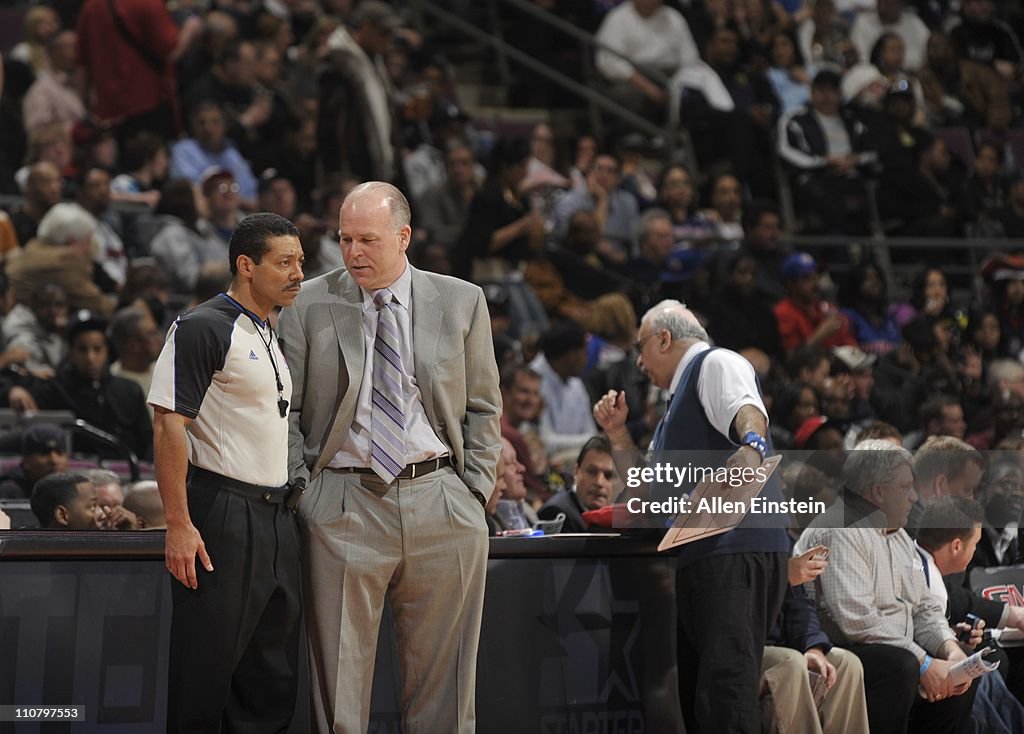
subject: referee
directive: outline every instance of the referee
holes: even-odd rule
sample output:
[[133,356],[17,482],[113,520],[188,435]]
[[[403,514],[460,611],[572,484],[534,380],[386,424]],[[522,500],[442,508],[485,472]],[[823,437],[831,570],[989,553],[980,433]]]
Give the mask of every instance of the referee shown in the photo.
[[185,313],[172,325],[155,367],[149,401],[155,409],[154,444],[156,475],[167,519],[165,554],[167,568],[180,583],[173,583],[168,705],[168,732],[285,732],[290,726],[296,701],[300,611],[298,530],[287,503],[288,405],[292,382],[268,317],[275,307],[291,305],[301,288],[303,256],[297,229],[291,222],[275,214],[256,213],[241,220],[228,242],[233,279],[229,290]]

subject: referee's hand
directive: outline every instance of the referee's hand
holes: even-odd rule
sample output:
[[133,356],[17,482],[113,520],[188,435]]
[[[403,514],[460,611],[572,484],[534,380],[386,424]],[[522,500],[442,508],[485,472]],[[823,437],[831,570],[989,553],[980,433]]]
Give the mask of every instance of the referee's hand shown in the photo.
[[213,566],[200,533],[190,521],[183,524],[168,525],[165,540],[165,565],[174,577],[188,588],[195,590],[198,586],[196,567],[196,555],[209,573],[214,570]]

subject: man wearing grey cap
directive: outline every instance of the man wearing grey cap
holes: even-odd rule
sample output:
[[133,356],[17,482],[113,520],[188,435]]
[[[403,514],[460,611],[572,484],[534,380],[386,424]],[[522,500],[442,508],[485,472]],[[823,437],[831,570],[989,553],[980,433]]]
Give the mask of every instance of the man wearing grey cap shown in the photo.
[[0,477],[0,499],[19,499],[31,497],[33,487],[38,480],[48,475],[65,471],[68,464],[68,448],[67,439],[63,430],[60,426],[48,423],[40,423],[31,426],[22,434],[20,444],[22,459],[18,465]]
[[350,15],[349,28],[339,27],[327,40],[328,56],[320,79],[319,146],[326,171],[330,173],[346,170],[355,174],[362,180],[373,179],[392,181],[395,177],[394,124],[389,97],[390,85],[381,58],[389,46],[392,34],[403,22],[389,4],[375,0],[363,0]]

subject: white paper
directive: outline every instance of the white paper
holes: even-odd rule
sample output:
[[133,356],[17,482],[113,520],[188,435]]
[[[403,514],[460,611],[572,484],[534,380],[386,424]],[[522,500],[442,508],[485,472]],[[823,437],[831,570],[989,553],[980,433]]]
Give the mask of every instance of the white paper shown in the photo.
[[948,671],[948,678],[956,685],[961,685],[999,668],[999,660],[991,662],[985,659],[983,655],[995,653],[990,647],[972,655],[950,667]]

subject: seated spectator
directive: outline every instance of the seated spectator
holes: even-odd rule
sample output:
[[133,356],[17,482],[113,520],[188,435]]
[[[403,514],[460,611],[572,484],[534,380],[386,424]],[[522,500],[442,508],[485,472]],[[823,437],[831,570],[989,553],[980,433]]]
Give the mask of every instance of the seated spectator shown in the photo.
[[296,219],[297,211],[297,202],[295,189],[291,181],[274,168],[268,168],[260,175],[258,190],[259,195],[258,204],[260,211],[267,211],[290,220]]
[[657,203],[658,191],[650,174],[645,168],[645,157],[649,155],[650,143],[641,133],[629,133],[618,141],[615,148],[615,152],[621,163],[621,188],[633,196],[641,210],[653,206]]
[[626,359],[635,342],[638,318],[635,310],[629,300],[622,293],[611,293],[600,297],[593,302],[586,321],[590,331],[587,372],[597,369],[606,369],[610,366]]
[[953,15],[950,35],[959,57],[987,65],[995,69],[1008,82],[1016,78],[1024,61],[1021,44],[1017,35],[1009,25],[994,16],[994,3],[990,0],[965,0],[961,6],[959,17]]
[[587,189],[570,191],[561,198],[555,208],[552,236],[557,242],[564,239],[572,215],[579,210],[594,212],[601,235],[598,252],[605,259],[614,263],[626,262],[633,252],[638,221],[638,205],[634,196],[620,187],[621,178],[619,161],[612,155],[599,153],[587,178]]
[[454,105],[450,105],[434,112],[429,121],[429,130],[427,134],[417,131],[415,136],[420,140],[415,149],[403,156],[402,164],[406,180],[413,200],[419,200],[427,190],[445,184],[446,178],[445,157],[450,143],[464,138],[466,133],[465,124],[469,118],[461,109]]
[[[41,410],[70,410],[75,416],[112,435],[141,459],[152,455],[152,425],[141,388],[134,382],[111,375],[107,365],[109,352],[106,334],[106,322],[87,311],[79,311],[74,316],[68,328],[69,353],[67,361],[58,369],[56,377],[45,381],[35,380],[30,386],[30,391]],[[99,455],[121,457],[124,453],[86,437],[82,443]]]
[[24,201],[10,208],[9,213],[19,244],[23,247],[36,237],[38,226],[44,216],[50,208],[61,201],[62,187],[61,171],[51,162],[38,162],[29,167],[24,192]]
[[453,141],[448,144],[445,154],[445,181],[426,190],[416,201],[419,215],[419,227],[426,230],[428,242],[443,244],[449,251],[453,249],[465,224],[470,203],[481,185],[476,176],[476,162],[471,148],[465,142]]
[[816,0],[809,15],[800,22],[797,32],[800,49],[805,62],[811,67],[819,69],[828,63],[846,70],[858,61],[858,53],[850,38],[850,26],[844,17],[837,12],[835,0]]
[[812,84],[809,105],[798,107],[779,121],[778,152],[793,174],[799,209],[820,218],[819,226],[826,232],[845,233],[854,228],[862,229],[866,206],[864,180],[874,169],[878,160],[867,127],[850,111],[841,106],[839,73],[825,69],[816,75]]
[[836,307],[821,298],[817,261],[806,253],[794,253],[787,258],[782,267],[782,276],[787,296],[775,306],[775,315],[778,323],[780,343],[783,350],[788,351],[805,344],[827,348],[856,344],[849,330],[849,324]]
[[708,330],[717,345],[737,351],[753,347],[774,358],[781,354],[778,325],[773,310],[773,299],[758,288],[758,262],[748,250],[742,250],[730,255],[726,260],[724,268],[725,281],[713,296],[709,317]]
[[559,492],[546,501],[538,512],[540,520],[555,520],[560,513],[564,513],[565,519],[562,529],[562,533],[577,533],[588,531],[582,512],[599,509],[611,504],[616,482],[618,478],[610,444],[605,436],[594,436],[584,444],[576,461],[573,473],[573,485]]
[[707,245],[711,247],[732,247],[734,243],[742,240],[744,236],[743,226],[744,216],[742,192],[740,181],[736,176],[729,174],[721,174],[712,178],[709,189],[711,208],[709,214],[715,221],[714,242]]
[[132,484],[125,494],[124,507],[138,518],[141,530],[160,529],[166,527],[166,523],[163,505],[159,492],[157,482],[149,480],[144,480]]
[[807,103],[810,98],[810,88],[811,78],[798,52],[795,40],[788,31],[780,30],[772,37],[769,47],[769,55],[770,67],[767,73],[775,94],[780,103],[780,113],[785,115]]
[[503,408],[501,419],[501,436],[510,442],[515,450],[516,459],[525,467],[524,480],[529,491],[535,496],[542,497],[547,495],[548,491],[543,475],[548,471],[547,458],[542,446],[532,438],[536,435],[529,430],[524,434],[521,430],[538,420],[542,408],[541,377],[527,365],[505,365],[501,372],[500,380]]
[[836,732],[868,734],[868,716],[865,699],[864,672],[859,658],[848,651],[833,645],[821,628],[814,605],[802,584],[791,584],[786,587],[781,610],[767,638],[762,665],[762,685],[771,695],[774,721],[801,732]]
[[502,438],[502,451],[504,463],[504,481],[500,486],[501,493],[497,503],[494,517],[500,531],[531,529],[538,521],[537,514],[526,501],[527,492],[523,479],[525,468],[515,457],[515,452],[508,440]]
[[1019,176],[1010,182],[1008,189],[1008,200],[1005,206],[997,212],[996,217],[1002,227],[1002,233],[1004,237],[1019,239],[1024,237],[1024,176]]
[[909,303],[894,305],[892,310],[895,323],[902,328],[920,315],[935,319],[944,318],[953,314],[946,277],[940,269],[926,266],[915,274],[911,284],[911,295]]
[[112,375],[130,380],[139,385],[144,395],[148,396],[151,387],[154,364],[163,346],[164,334],[148,311],[138,308],[130,307],[119,310],[112,318],[109,329],[109,340],[119,358],[109,367]]
[[7,273],[17,302],[31,303],[35,293],[48,283],[55,283],[63,288],[73,309],[91,309],[103,314],[109,313],[112,305],[92,279],[92,239],[96,230],[96,220],[78,205],[62,203],[52,206],[40,222],[37,237],[29,242],[11,258],[7,265]]
[[111,192],[109,171],[96,165],[83,166],[77,178],[76,202],[86,211],[96,219],[96,230],[94,234],[95,248],[94,261],[96,268],[93,279],[107,292],[114,292],[124,285],[128,267],[128,258],[120,231],[122,225],[119,214],[110,210]]
[[784,383],[776,395],[772,411],[772,422],[770,428],[774,445],[781,449],[792,447],[795,433],[809,418],[819,415],[819,404],[817,396],[813,388],[805,383]]
[[878,357],[866,353],[855,347],[843,346],[833,350],[832,374],[848,374],[853,387],[848,419],[850,426],[847,436],[846,447],[851,448],[862,429],[876,421],[875,409],[871,403],[871,395],[874,385],[873,365]]
[[601,236],[594,213],[586,211],[578,211],[571,216],[565,239],[558,245],[548,248],[545,253],[546,259],[555,268],[568,292],[579,299],[591,300],[613,292],[634,294],[635,288],[629,279],[610,267],[598,252]]
[[1004,131],[1010,123],[1013,115],[1006,81],[990,67],[978,62],[959,57],[949,36],[936,30],[928,39],[926,64],[917,72],[924,96],[926,118],[932,127],[949,127],[962,125],[972,128],[986,128],[999,132]]
[[894,426],[879,419],[868,425],[861,431],[857,437],[855,445],[856,446],[863,442],[875,439],[891,443],[893,446],[902,447],[902,433]]
[[636,237],[639,253],[637,257],[633,257],[623,269],[622,273],[632,281],[637,297],[635,307],[639,310],[645,310],[662,298],[661,282],[663,274],[667,272],[668,260],[674,249],[671,219],[665,210],[653,208],[642,212],[636,225]]
[[974,168],[964,186],[964,197],[963,210],[969,226],[967,236],[1002,236],[1002,230],[998,222],[998,213],[1007,201],[1006,190],[1001,172],[1004,164],[1003,147],[989,140],[980,144],[975,155]]
[[979,356],[982,362],[982,380],[987,381],[990,367],[993,362],[1002,355],[999,350],[1001,335],[999,318],[994,312],[980,308],[975,308],[970,311],[966,328],[964,334],[964,349],[973,349]]
[[39,480],[44,477],[66,471],[69,457],[67,436],[59,425],[46,423],[37,423],[29,427],[22,433],[20,444],[21,462],[0,477],[0,498],[22,499],[31,497],[33,488]]
[[991,463],[982,483],[983,489],[981,496],[985,510],[983,529],[970,567],[984,568],[1013,565],[1021,561],[1021,549],[1018,534],[1021,512],[1024,507],[1024,472],[1016,461],[1003,458]]
[[756,281],[757,289],[770,299],[773,305],[786,296],[781,277],[781,269],[790,251],[779,242],[782,235],[781,216],[777,205],[769,200],[754,200],[742,210],[742,227],[744,236],[742,248],[757,262]]
[[875,43],[885,33],[893,33],[900,37],[906,49],[906,68],[911,71],[916,71],[924,64],[926,44],[929,38],[929,29],[916,13],[905,10],[903,0],[878,0],[877,11],[873,12],[869,11],[858,14],[851,30],[851,39],[862,59],[868,58]]
[[716,29],[704,46],[703,55],[710,72],[709,84],[684,88],[680,109],[684,124],[690,129],[701,168],[728,161],[734,174],[755,196],[773,196],[775,187],[771,172],[772,131],[778,117],[778,103],[767,76],[755,66],[745,64],[741,57],[738,33],[728,25]]
[[98,530],[100,514],[95,488],[85,476],[75,473],[55,473],[44,478],[35,484],[31,497],[31,508],[42,529],[76,530]]
[[669,213],[673,228],[673,241],[678,245],[685,242],[692,246],[704,243],[692,243],[691,240],[702,240],[712,237],[715,232],[715,220],[696,208],[697,201],[696,192],[692,178],[686,167],[678,164],[671,164],[663,169],[659,177],[657,206]]
[[591,410],[590,400],[580,376],[586,363],[586,335],[580,325],[570,321],[555,322],[542,336],[539,343],[540,353],[529,365],[541,376],[541,393],[544,403],[540,420],[541,438],[550,456],[563,452],[576,452],[596,430]]
[[522,262],[530,259],[542,250],[546,236],[545,223],[541,212],[527,209],[517,193],[525,174],[530,149],[523,140],[499,140],[492,150],[487,179],[470,203],[465,225],[453,253],[455,273],[461,277],[468,277],[477,282],[507,274]]
[[856,265],[850,272],[839,293],[839,302],[842,307],[841,312],[846,318],[860,349],[867,353],[879,355],[884,354],[898,347],[901,341],[899,330],[890,314],[888,296],[888,285],[883,272],[873,261],[867,260]]
[[915,103],[913,118],[914,124],[923,125],[925,121],[923,92],[915,75],[906,67],[906,46],[901,36],[890,31],[880,35],[873,46],[868,60],[888,82],[891,88],[896,87],[902,92],[911,95]]
[[130,140],[125,146],[120,158],[121,168],[124,172],[116,176],[110,183],[111,197],[114,201],[128,201],[147,204],[150,208],[154,208],[159,200],[159,186],[163,183],[168,171],[169,159],[166,142],[151,132],[142,132]]
[[955,732],[965,725],[973,699],[970,683],[955,687],[946,677],[949,666],[966,658],[947,623],[942,605],[928,592],[915,546],[903,529],[915,498],[912,454],[885,442],[864,442],[847,459],[842,476],[845,494],[803,532],[794,552],[798,555],[821,544],[831,549],[829,565],[815,583],[817,609],[823,630],[833,642],[843,645],[860,658],[863,665],[870,731]]
[[27,193],[28,185],[28,178],[34,164],[44,162],[53,164],[61,176],[66,177],[73,174],[72,159],[74,148],[68,127],[59,123],[51,123],[35,128],[28,136],[28,146],[25,156],[26,164],[15,172],[14,178],[20,193]]
[[211,102],[221,105],[225,117],[226,133],[244,153],[256,153],[261,143],[272,143],[281,136],[263,135],[274,112],[273,94],[259,94],[256,80],[257,58],[256,47],[251,41],[243,38],[236,38],[229,41],[219,50],[213,64],[205,74],[188,87],[184,95],[184,113],[190,119],[202,102]]
[[923,527],[922,519],[930,503],[938,497],[960,497],[969,500],[974,498],[986,467],[986,460],[982,454],[961,439],[951,435],[933,434],[922,443],[916,453],[914,466],[918,500],[912,508],[906,528],[911,537],[917,537],[918,530]]
[[[822,415],[809,418],[797,428],[793,436],[793,448],[797,450],[817,452],[838,452],[837,456],[842,457],[844,434],[842,427],[831,423],[827,416]],[[838,467],[842,466],[842,461],[838,461]]]
[[555,138],[551,126],[544,122],[539,122],[533,126],[530,136],[531,157],[528,162],[526,176],[521,184],[520,192],[525,194],[543,199],[545,203],[544,210],[547,215],[553,211],[553,204],[562,194],[565,189],[571,188],[571,181],[559,172],[556,159]]
[[52,376],[65,356],[67,349],[65,334],[68,317],[68,298],[62,287],[51,283],[44,285],[32,296],[31,307],[20,303],[15,305],[3,320],[3,333],[7,350],[16,349],[24,350],[26,358],[23,364],[30,371],[40,376]]
[[962,403],[957,397],[946,395],[939,395],[928,400],[921,405],[918,413],[920,426],[918,430],[905,435],[904,440],[904,446],[911,450],[919,449],[931,436],[950,436],[962,441],[965,437],[966,427]]
[[817,394],[823,393],[830,374],[830,362],[827,351],[812,345],[804,345],[794,349],[788,354],[784,365],[787,377],[793,382],[806,384],[815,390]]
[[51,63],[48,48],[53,37],[59,33],[61,27],[59,15],[53,7],[46,5],[36,5],[27,9],[24,18],[24,38],[10,50],[9,59],[29,65],[36,76],[50,69]]
[[[667,95],[664,86],[646,75],[644,69],[655,69],[663,75],[670,77],[678,71],[699,61],[699,51],[684,16],[673,8],[665,7],[662,0],[627,0],[606,15],[597,33],[597,40],[600,45],[595,60],[598,70],[611,86],[609,96],[627,108],[655,119],[662,119],[666,110]],[[605,46],[617,54],[601,49]]]
[[75,56],[77,36],[74,30],[67,29],[56,32],[48,41],[47,46],[50,69],[40,72],[22,101],[22,119],[26,133],[46,124],[58,123],[67,126],[86,117],[86,108],[74,84]]
[[216,102],[207,101],[197,104],[190,117],[192,137],[181,140],[172,146],[170,172],[171,178],[183,178],[195,183],[201,183],[204,173],[213,168],[223,168],[230,172],[239,186],[240,201],[245,209],[255,206],[257,194],[257,181],[249,165],[238,150],[226,137],[224,112]]
[[882,208],[885,214],[902,222],[899,232],[907,236],[955,237],[961,233],[963,225],[963,213],[961,209],[963,202],[962,178],[958,170],[952,166],[949,150],[942,138],[922,138],[917,154],[916,175],[901,177],[899,189],[889,189]]
[[991,308],[999,316],[1001,337],[1000,353],[1016,358],[1024,351],[1024,257],[998,253],[986,259],[981,268],[981,275],[990,286]]
[[99,510],[99,524],[101,529],[116,530],[135,530],[141,527],[139,520],[130,510],[124,507],[124,495],[120,479],[117,474],[109,470],[96,468],[83,470],[79,472],[92,483],[95,488]]
[[[929,590],[946,608],[946,614],[951,626],[964,630],[977,625],[977,636],[991,629],[1020,628],[1024,623],[1024,609],[981,597],[966,589],[961,583],[966,569],[973,556],[982,532],[983,512],[981,506],[968,498],[954,496],[935,498],[925,511],[916,545],[925,565],[925,575]],[[1004,680],[1008,661],[1002,653],[1000,674],[981,676],[972,713],[972,724],[975,731],[1010,733],[1024,729],[1024,707],[1009,691]],[[969,614],[982,621],[973,623],[968,618]],[[972,634],[969,642],[965,644],[970,648],[976,637]]]
[[[150,253],[168,278],[170,287],[174,292],[191,293],[195,286],[202,266],[209,262],[226,262],[228,252],[226,243],[208,233],[205,222],[200,219],[197,199],[199,195],[187,180],[177,179],[169,182],[164,186],[159,203],[154,211],[153,227],[156,231],[149,244]],[[222,180],[210,186],[231,186]]]
[[209,238],[223,246],[223,250],[226,254],[231,234],[244,215],[241,210],[240,187],[231,172],[225,169],[215,167],[205,171],[200,181],[199,190],[203,199],[197,203],[197,212],[209,227]]

